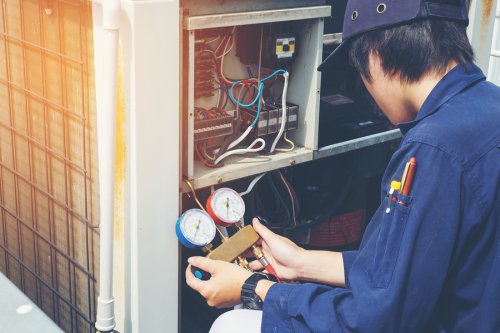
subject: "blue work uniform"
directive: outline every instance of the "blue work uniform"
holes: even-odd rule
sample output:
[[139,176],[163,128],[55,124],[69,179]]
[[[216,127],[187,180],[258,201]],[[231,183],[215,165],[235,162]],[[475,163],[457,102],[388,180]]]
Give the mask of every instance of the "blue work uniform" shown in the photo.
[[[263,309],[262,332],[385,332],[476,332],[481,333],[500,332],[500,88],[487,81],[479,68],[471,63],[456,66],[437,84],[425,101],[415,120],[397,125],[404,135],[399,148],[390,160],[381,184],[382,203],[367,226],[359,251],[343,252],[346,287],[339,288],[317,284],[273,284],[266,296]],[[404,195],[396,191],[390,196],[391,181],[402,179],[405,167],[411,157],[416,157],[416,167],[409,195]]]

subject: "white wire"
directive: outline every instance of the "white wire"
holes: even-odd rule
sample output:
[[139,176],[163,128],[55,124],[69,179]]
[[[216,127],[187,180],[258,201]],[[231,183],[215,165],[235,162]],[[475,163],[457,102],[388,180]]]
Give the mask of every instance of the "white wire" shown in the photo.
[[[230,52],[234,45],[234,34],[236,27],[234,27],[231,33],[230,37],[231,41],[231,45],[228,51],[228,48],[227,50],[228,44],[225,45],[223,52],[223,54],[219,56],[216,56],[216,60],[220,58],[221,62],[220,66],[221,78],[226,81],[232,83],[235,81],[228,80],[225,76],[224,73],[224,59],[226,55]],[[215,51],[216,54],[222,44],[222,42],[221,42]]]
[[[236,114],[235,119],[239,119],[239,103],[236,103]],[[239,101],[240,100],[241,100],[242,95],[243,91],[243,87],[241,87],[237,97]]]
[[222,40],[218,45],[214,51],[216,54],[222,45],[224,41],[224,37]]
[[[247,137],[250,132],[254,127],[253,126],[249,126],[243,134],[234,141],[230,143],[227,149],[230,149],[236,146],[237,145]],[[243,88],[244,87],[240,88],[240,92],[238,95],[238,100],[240,100],[241,90],[242,92]],[[239,114],[239,103],[236,103],[237,107],[237,114]]]
[[240,196],[243,196],[249,193],[253,190],[253,188],[256,184],[266,173],[262,173],[253,179],[250,183],[246,191],[239,193]]
[[230,82],[228,83],[233,83],[234,81],[227,79],[224,74],[224,61],[225,57],[224,56],[219,59],[221,59],[220,62],[220,70],[221,78],[225,81]]
[[217,36],[217,37],[209,41],[205,41],[206,44],[210,44],[219,40],[220,39],[220,35]]
[[252,126],[249,126],[246,130],[239,138],[229,144],[228,149],[230,149],[234,147],[240,143],[244,139],[245,139],[253,128]]
[[289,74],[286,70],[283,75],[284,79],[284,84],[282,96],[282,110],[283,108],[282,115],[282,121],[280,129],[274,141],[271,146],[270,150],[271,154],[274,150],[276,146],[284,131],[287,120],[286,93],[287,95],[288,82]]
[[[233,145],[230,144],[227,149],[230,149],[243,140],[248,134],[247,132],[243,138],[243,135],[239,138],[236,140],[240,140]],[[236,113],[234,118],[237,119],[239,118],[239,104],[236,104]],[[244,89],[240,89],[238,96],[238,100],[240,100],[243,90]],[[213,150],[213,153],[218,154],[219,150],[219,148]],[[250,130],[246,129],[249,133],[251,129]],[[213,160],[216,158],[212,159]]]
[[[278,134],[274,141],[270,152],[273,152],[275,148],[277,143],[282,135],[285,127],[287,118],[286,109],[286,97],[288,86],[288,82],[289,72],[284,72],[283,76],[285,80],[284,85],[282,96],[282,106],[283,110],[282,121],[279,133]],[[245,139],[253,128],[252,126],[249,126],[241,136],[234,141],[230,143],[227,149],[229,150],[237,145]],[[264,145],[261,148],[259,151],[263,149]],[[217,159],[215,163],[217,165]],[[221,155],[221,157],[223,156],[225,155]]]
[[217,109],[221,108],[220,107],[221,95],[221,88],[218,88],[220,89],[216,89],[218,90],[217,99]]
[[231,41],[231,45],[228,50],[227,48],[227,44],[226,47],[225,46],[224,50],[223,54],[216,57],[217,59],[222,58],[228,54],[229,54],[229,53],[232,49],[233,48],[235,43],[234,42],[234,37],[232,36],[230,37]]
[[[241,149],[237,149],[230,151],[228,151],[217,158],[214,163],[216,165],[222,161],[224,159],[229,156],[239,154],[239,155],[244,154],[251,152],[258,152],[264,149],[265,145],[265,141],[261,138],[257,138],[259,139],[254,140],[251,145],[247,148]],[[253,148],[257,143],[261,143],[261,146],[258,148]]]
[[[287,138],[287,133],[285,132],[284,136],[284,140],[291,145],[289,146],[291,147],[284,149],[282,149],[276,148],[275,151],[282,152],[290,152],[294,150],[295,148],[295,143]],[[209,157],[211,156],[206,156]]]

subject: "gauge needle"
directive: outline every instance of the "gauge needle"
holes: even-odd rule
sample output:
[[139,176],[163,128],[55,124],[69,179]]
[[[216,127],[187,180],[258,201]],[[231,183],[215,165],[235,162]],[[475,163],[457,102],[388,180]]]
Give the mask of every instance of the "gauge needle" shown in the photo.
[[228,197],[226,203],[227,211],[226,216],[229,217],[229,199]]
[[193,239],[196,239],[196,236],[200,228],[199,229],[201,221],[202,220],[198,220],[198,222],[196,226],[196,230],[193,236]]

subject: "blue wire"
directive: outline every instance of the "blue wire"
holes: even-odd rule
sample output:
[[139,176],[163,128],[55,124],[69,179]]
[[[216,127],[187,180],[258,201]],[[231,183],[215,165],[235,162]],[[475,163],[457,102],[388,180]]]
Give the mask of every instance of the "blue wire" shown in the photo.
[[260,80],[257,94],[254,100],[247,104],[241,102],[234,97],[234,87],[238,84],[242,82],[242,80],[234,81],[229,90],[229,96],[233,102],[241,107],[250,107],[258,101],[257,113],[255,118],[253,122],[249,127],[253,127],[257,122],[260,115],[261,107],[261,103],[260,98],[265,86],[263,82],[270,79],[276,75],[281,73],[285,74],[287,72],[283,69],[279,69],[274,72],[268,76]]
[[280,73],[281,73],[285,74],[286,72],[286,71],[282,69],[279,69],[277,70],[268,76],[268,77],[261,79],[261,82],[265,81],[271,78]]
[[261,95],[264,88],[264,84],[261,82],[259,86],[257,94],[254,100],[248,104],[242,103],[235,98],[233,90],[235,85],[242,81],[236,81],[231,87],[229,91],[229,95],[232,101],[242,107],[249,107],[253,105],[259,100]]

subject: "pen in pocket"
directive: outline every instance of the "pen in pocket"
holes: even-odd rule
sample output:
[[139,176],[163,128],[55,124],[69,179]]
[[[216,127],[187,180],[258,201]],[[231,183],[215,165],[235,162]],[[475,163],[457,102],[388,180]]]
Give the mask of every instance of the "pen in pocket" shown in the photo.
[[401,188],[401,182],[394,180],[391,182],[390,189],[388,195],[388,199],[386,211],[385,210],[386,214],[389,213],[390,213],[391,207],[391,201],[395,200],[395,198],[393,195],[395,190],[399,191]]
[[[409,195],[413,180],[416,166],[416,159],[415,157],[411,157],[407,163],[405,167],[405,172],[404,172],[401,186],[401,190],[400,193],[405,196]],[[406,205],[405,203],[400,200],[399,199],[398,204],[402,205]]]

